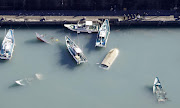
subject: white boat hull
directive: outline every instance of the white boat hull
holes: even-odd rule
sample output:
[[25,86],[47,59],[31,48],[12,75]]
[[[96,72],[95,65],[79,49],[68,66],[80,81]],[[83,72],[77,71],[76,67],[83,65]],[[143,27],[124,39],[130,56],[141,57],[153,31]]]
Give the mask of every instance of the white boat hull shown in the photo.
[[68,28],[69,30],[74,31],[78,33],[84,32],[89,33],[97,33],[98,32],[98,28],[97,30],[93,30],[84,28],[79,28],[73,29],[72,26],[77,26],[77,24],[64,24],[64,27]]
[[153,94],[155,94],[157,98],[158,102],[165,102],[167,99],[165,95],[166,95],[166,91],[165,93],[162,87],[158,77],[156,77],[154,81],[153,88]]
[[112,49],[111,49],[106,56],[102,62],[101,61],[100,68],[102,68],[108,70],[111,66],[117,57],[119,53],[119,50],[116,48]]
[[13,55],[15,45],[14,30],[13,29],[9,29],[5,37],[4,38],[3,43],[2,41],[2,46],[0,54],[0,59],[9,60],[12,58],[12,53]]
[[110,20],[106,19],[105,20],[101,26],[101,27],[98,32],[96,41],[95,46],[96,47],[106,47],[109,35],[110,35],[110,28],[109,21]]
[[41,42],[49,43],[45,38],[44,36],[37,33],[36,32],[36,36],[38,40],[43,41]]
[[[65,36],[66,44],[68,50],[77,63],[78,64],[79,64],[87,62],[87,60],[83,53],[81,51],[80,55],[82,56],[78,56],[81,58],[78,59],[73,53],[70,49],[72,49],[72,47],[75,48],[81,49],[71,40],[70,39],[68,36]],[[69,40],[72,44],[72,46],[70,46],[70,44],[68,42]]]

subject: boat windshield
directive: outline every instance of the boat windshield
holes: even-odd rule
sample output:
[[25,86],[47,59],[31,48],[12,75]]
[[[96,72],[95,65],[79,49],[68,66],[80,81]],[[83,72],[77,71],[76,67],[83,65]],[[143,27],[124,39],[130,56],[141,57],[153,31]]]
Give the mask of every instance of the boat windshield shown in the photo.
[[78,53],[82,53],[81,49],[79,48],[74,48],[75,51],[78,55]]
[[105,37],[106,33],[103,31],[101,31],[99,35],[99,37]]

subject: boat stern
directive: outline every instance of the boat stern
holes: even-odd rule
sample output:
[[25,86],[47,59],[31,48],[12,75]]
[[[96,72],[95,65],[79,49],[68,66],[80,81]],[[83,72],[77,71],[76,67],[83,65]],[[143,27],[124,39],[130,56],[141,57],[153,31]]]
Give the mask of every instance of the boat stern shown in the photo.
[[102,44],[102,42],[96,41],[95,47],[106,47],[106,44]]
[[12,56],[7,54],[6,55],[2,54],[0,54],[0,59],[4,60],[8,60],[12,58]]

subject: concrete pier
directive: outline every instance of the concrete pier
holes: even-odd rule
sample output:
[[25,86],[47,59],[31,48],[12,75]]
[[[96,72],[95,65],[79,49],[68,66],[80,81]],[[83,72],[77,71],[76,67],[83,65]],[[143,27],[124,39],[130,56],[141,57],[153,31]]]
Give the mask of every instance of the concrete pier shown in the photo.
[[67,23],[76,23],[81,19],[85,18],[87,20],[98,20],[102,21],[104,19],[109,19],[111,25],[180,25],[180,21],[179,18],[175,18],[174,15],[166,16],[146,16],[134,17],[134,16],[129,18],[125,18],[125,16],[25,16],[7,15],[0,15],[0,22],[1,26],[4,25],[11,25],[26,24],[37,25],[35,24],[42,25],[59,25]]

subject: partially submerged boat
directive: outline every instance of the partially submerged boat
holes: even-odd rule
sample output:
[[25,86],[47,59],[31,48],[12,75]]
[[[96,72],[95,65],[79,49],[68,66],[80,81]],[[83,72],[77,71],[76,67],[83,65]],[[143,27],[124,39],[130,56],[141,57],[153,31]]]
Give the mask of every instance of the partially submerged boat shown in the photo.
[[13,54],[15,44],[14,31],[13,29],[9,29],[5,37],[4,38],[3,42],[2,43],[0,55],[0,59],[8,59],[8,60],[12,58],[12,54]]
[[66,45],[68,50],[75,60],[76,60],[77,64],[83,63],[88,61],[87,60],[87,59],[80,48],[67,36],[65,36]]
[[109,20],[107,19],[106,18],[102,25],[100,29],[99,30],[97,37],[95,46],[102,47],[106,47],[107,41],[110,34],[110,29]]
[[77,33],[84,32],[90,33],[94,32],[98,32],[98,31],[100,27],[99,23],[96,21],[80,21],[76,24],[64,24],[64,28],[65,27],[71,30],[72,31],[76,31]]
[[111,49],[106,56],[102,62],[101,61],[100,68],[106,69],[106,70],[110,68],[110,66],[111,66],[118,55],[119,54],[119,50],[117,48]]
[[14,83],[20,86],[23,86],[29,84],[33,81],[36,80],[41,80],[42,79],[42,75],[40,74],[35,74],[34,76],[22,79],[14,81],[16,82]]
[[36,35],[37,39],[41,41],[46,43],[50,43],[45,37],[45,35],[41,34],[41,35],[36,32]]
[[157,94],[156,95],[158,102],[165,102],[167,100],[166,95],[166,93],[163,89],[160,82],[158,77],[156,77],[154,81],[153,88],[153,94]]

